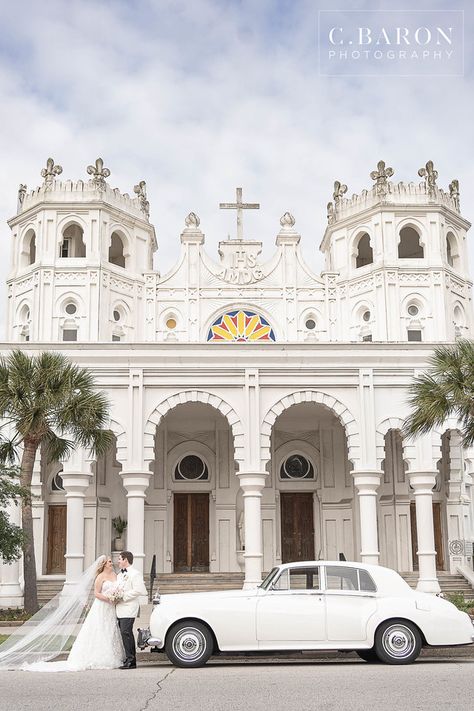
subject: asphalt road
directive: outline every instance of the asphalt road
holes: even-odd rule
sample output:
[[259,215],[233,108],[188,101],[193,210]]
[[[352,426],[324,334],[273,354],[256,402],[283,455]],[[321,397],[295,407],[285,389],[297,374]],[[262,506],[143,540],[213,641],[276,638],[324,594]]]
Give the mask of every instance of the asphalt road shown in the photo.
[[411,666],[392,666],[367,664],[351,654],[338,657],[293,660],[280,659],[270,662],[266,659],[212,659],[205,668],[194,670],[177,669],[162,660],[142,662],[136,670],[124,671],[120,670],[49,674],[18,672],[0,672],[0,709],[15,711],[148,711],[159,709],[165,711],[208,711],[327,711],[335,709],[400,711],[400,707],[412,711],[454,709],[458,711],[472,711],[474,707],[474,657],[460,655],[421,658]]

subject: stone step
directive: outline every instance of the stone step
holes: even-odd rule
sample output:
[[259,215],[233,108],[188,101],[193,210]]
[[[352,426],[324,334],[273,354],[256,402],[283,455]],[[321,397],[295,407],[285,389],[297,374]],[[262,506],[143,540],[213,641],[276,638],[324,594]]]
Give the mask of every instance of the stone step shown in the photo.
[[[463,576],[456,574],[452,574],[444,572],[439,572],[437,575],[441,591],[445,595],[457,594],[458,593],[463,595],[466,599],[474,598],[474,590],[467,580]],[[418,574],[411,571],[407,573],[401,573],[401,575],[412,588],[416,588],[418,580]]]

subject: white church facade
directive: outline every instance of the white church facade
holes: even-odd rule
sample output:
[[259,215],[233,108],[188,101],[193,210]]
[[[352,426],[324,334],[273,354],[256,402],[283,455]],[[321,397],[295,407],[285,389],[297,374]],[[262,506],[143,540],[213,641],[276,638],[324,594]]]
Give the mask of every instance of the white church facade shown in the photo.
[[[87,168],[90,180],[60,181],[61,168],[49,158],[40,187],[30,192],[20,185],[17,214],[8,222],[12,233],[12,265],[8,283],[8,333],[1,352],[20,347],[31,353],[56,349],[90,370],[111,401],[110,424],[117,446],[96,462],[79,449],[69,461],[49,464],[45,455],[37,459],[33,480],[35,541],[38,578],[73,579],[100,553],[110,551],[114,537],[112,518],[126,518],[125,544],[136,556],[137,565],[147,572],[156,554],[157,572],[244,572],[246,587],[255,586],[273,565],[286,561],[337,557],[387,565],[399,571],[417,571],[419,589],[438,592],[437,572],[473,566],[474,514],[474,450],[463,450],[455,422],[410,442],[400,432],[408,412],[407,389],[414,376],[425,369],[434,345],[472,336],[473,318],[466,243],[469,224],[460,214],[458,182],[452,181],[447,192],[439,187],[432,162],[420,170],[421,184],[390,182],[393,172],[381,161],[372,173],[373,187],[349,198],[346,186],[336,181],[321,246],[326,269],[318,276],[303,262],[294,217],[286,211],[277,223],[276,248],[270,261],[261,261],[262,242],[245,239],[243,212],[259,205],[243,203],[240,188],[235,203],[220,205],[237,211],[237,238],[221,241],[217,258],[207,255],[199,218],[192,212],[185,218],[178,264],[165,276],[153,269],[153,254],[158,248],[143,181],[134,187],[134,198],[110,187],[102,159]],[[21,600],[20,563],[0,567],[0,607]]]

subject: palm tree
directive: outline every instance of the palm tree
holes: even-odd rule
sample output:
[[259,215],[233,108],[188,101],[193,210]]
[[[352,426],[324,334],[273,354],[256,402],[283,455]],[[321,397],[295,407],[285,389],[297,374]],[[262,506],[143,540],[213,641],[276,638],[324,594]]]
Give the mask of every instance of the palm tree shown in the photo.
[[[65,459],[76,446],[89,448],[94,456],[105,453],[112,441],[112,433],[104,428],[108,419],[109,404],[104,394],[97,391],[91,371],[72,364],[62,353],[44,352],[36,356],[30,356],[19,349],[0,359],[0,419],[3,427],[8,431],[9,439],[2,435],[0,439],[0,462],[14,462],[21,452],[20,470],[20,485],[30,492],[34,464],[39,447],[47,450],[49,461]],[[22,501],[22,526],[25,537],[23,548],[23,560],[25,591],[24,607],[26,612],[33,613],[38,609],[32,511],[31,501],[27,498]]]
[[438,346],[429,361],[430,368],[428,372],[416,378],[409,389],[409,400],[412,410],[404,425],[404,434],[410,436],[426,433],[437,426],[442,426],[447,418],[454,415],[458,419],[464,447],[471,446],[474,442],[474,342],[467,340],[461,340],[452,346]]

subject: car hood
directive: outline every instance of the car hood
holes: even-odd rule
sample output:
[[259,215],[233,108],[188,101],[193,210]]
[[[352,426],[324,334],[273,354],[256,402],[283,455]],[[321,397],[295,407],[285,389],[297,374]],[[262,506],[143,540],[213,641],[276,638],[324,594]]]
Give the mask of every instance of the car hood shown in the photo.
[[188,600],[202,601],[204,602],[208,599],[241,598],[242,597],[248,598],[257,596],[260,591],[259,587],[254,589],[244,590],[240,589],[219,591],[203,592],[167,594],[162,594],[160,600],[160,605],[165,604],[172,604],[176,602],[182,603]]

